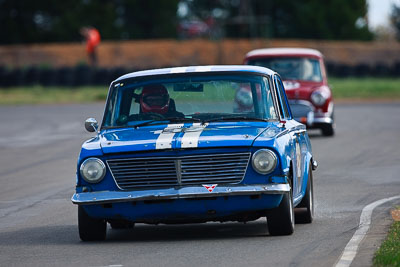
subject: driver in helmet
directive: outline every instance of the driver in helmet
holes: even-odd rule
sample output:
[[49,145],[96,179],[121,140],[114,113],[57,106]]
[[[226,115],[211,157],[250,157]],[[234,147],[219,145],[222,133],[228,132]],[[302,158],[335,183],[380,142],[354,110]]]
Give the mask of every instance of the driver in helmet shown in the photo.
[[144,86],[140,98],[140,103],[141,113],[155,113],[163,115],[165,117],[176,117],[183,118],[184,114],[180,112],[176,111],[175,106],[174,100],[169,97],[168,90],[161,84],[155,84]]

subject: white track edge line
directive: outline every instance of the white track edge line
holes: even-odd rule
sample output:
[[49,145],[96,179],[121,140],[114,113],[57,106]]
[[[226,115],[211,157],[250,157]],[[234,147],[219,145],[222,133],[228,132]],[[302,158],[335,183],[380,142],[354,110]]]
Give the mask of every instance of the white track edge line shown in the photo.
[[351,239],[347,244],[338,261],[334,266],[337,267],[346,267],[350,266],[356,255],[358,250],[359,245],[366,235],[369,229],[371,222],[371,218],[373,210],[377,207],[387,202],[394,201],[392,200],[400,199],[400,195],[398,196],[394,196],[389,198],[385,198],[374,202],[364,207],[361,214],[360,218],[360,222],[358,228]]

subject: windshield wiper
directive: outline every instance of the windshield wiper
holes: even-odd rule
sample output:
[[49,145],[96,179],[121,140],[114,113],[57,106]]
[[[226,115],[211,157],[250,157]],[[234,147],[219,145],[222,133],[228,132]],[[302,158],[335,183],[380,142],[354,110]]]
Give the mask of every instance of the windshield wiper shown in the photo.
[[205,123],[211,122],[224,121],[257,121],[268,122],[272,120],[257,118],[251,117],[239,116],[235,116],[233,117],[223,117],[206,120],[202,121],[203,125]]
[[151,124],[155,122],[195,122],[201,122],[201,120],[196,118],[192,118],[176,117],[172,117],[168,118],[159,120],[153,120],[145,121],[145,122],[134,125],[132,127],[136,128],[135,129],[139,127],[144,126]]
[[201,120],[197,118],[193,118],[177,117],[169,117],[165,120],[168,120],[170,122],[201,122]]
[[139,127],[148,125],[154,123],[152,122],[166,121],[164,120],[148,120],[150,121],[146,121],[135,125],[130,126],[134,128],[135,128],[135,129]]

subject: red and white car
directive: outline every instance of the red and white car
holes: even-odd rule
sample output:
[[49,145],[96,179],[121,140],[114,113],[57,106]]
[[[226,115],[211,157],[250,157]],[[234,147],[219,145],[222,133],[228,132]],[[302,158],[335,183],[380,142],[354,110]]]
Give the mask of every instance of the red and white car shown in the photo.
[[279,73],[282,79],[290,105],[293,117],[298,121],[307,125],[308,128],[318,128],[322,130],[323,135],[328,136],[334,135],[334,107],[331,90],[328,85],[323,56],[320,52],[314,49],[300,48],[269,48],[267,49],[259,49],[251,51],[245,57],[244,64],[267,67]]

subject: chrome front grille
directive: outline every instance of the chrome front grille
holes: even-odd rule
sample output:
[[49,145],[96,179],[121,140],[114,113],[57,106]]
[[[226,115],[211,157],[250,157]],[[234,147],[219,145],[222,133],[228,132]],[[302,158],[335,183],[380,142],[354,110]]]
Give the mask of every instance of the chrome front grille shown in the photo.
[[142,158],[112,159],[106,161],[119,188],[125,190],[129,190],[138,189],[146,187],[169,187],[186,185],[190,185],[231,183],[239,183],[244,177],[250,157],[250,152],[243,153],[213,154],[184,156],[182,157],[154,157]]
[[121,189],[131,189],[137,187],[157,186],[161,187],[172,186],[176,185],[177,177],[175,169],[174,160],[169,158],[159,158],[155,159],[149,158],[133,158],[129,159],[124,159],[108,160],[107,162],[109,167],[116,182]]
[[249,159],[250,153],[241,153],[239,154],[235,154],[207,155],[191,156],[182,159],[181,166],[181,180],[182,184],[187,185],[210,183],[237,183],[241,181],[245,173]]

